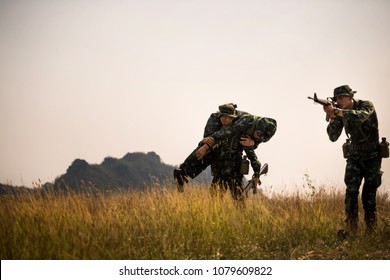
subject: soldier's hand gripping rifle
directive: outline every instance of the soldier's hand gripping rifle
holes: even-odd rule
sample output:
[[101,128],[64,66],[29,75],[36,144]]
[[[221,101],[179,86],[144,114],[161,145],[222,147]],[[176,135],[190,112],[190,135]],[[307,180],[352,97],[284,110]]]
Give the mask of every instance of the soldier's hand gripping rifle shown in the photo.
[[[324,106],[331,105],[335,106],[338,104],[332,99],[334,98],[329,97],[326,99],[320,99],[318,98],[316,93],[314,93],[314,97],[310,97],[309,95],[308,99],[314,100],[313,101]],[[327,113],[326,120],[328,123],[330,118],[328,114]]]
[[[256,194],[257,192],[257,187],[254,183],[253,180],[249,180],[248,183],[245,188],[246,195],[248,195],[249,190],[252,189],[253,189],[253,194]],[[261,168],[259,174],[259,179],[261,175],[269,173],[268,172],[268,165],[266,162]]]

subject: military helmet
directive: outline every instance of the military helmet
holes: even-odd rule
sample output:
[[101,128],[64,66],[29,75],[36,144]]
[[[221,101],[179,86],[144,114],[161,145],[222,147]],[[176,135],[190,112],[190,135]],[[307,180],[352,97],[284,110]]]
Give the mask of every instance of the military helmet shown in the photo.
[[228,103],[219,106],[219,116],[224,115],[235,118],[237,117],[237,110],[236,112],[237,105],[232,103]]
[[263,117],[258,120],[255,126],[255,131],[258,136],[260,136],[260,140],[263,142],[267,142],[268,140],[272,138],[272,137],[275,133],[277,128],[277,123],[275,119]]
[[348,85],[343,85],[334,89],[334,97],[339,96],[351,96],[355,94],[356,92],[357,91],[353,91]]

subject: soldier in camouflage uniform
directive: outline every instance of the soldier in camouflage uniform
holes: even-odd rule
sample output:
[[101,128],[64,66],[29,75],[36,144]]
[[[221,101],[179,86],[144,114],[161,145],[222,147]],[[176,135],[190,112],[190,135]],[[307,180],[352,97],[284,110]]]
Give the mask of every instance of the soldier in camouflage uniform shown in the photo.
[[[178,184],[179,191],[183,191],[184,182],[188,182],[188,177],[193,179],[198,175],[208,166],[215,161],[215,149],[228,139],[236,135],[240,137],[240,139],[239,143],[244,146],[257,148],[258,144],[268,141],[274,134],[276,130],[276,121],[270,118],[263,118],[246,113],[241,111],[235,110],[236,117],[230,127],[223,128],[219,117],[221,112],[232,110],[236,108],[235,104],[231,103],[219,106],[220,112],[211,114],[207,122],[204,132],[204,139],[200,142],[198,147],[192,152],[180,166],[179,169],[174,169],[174,177]],[[243,135],[247,136],[241,137]]]
[[[251,139],[249,135],[242,135],[236,134],[223,141],[213,149],[213,156],[214,160],[211,165],[213,179],[210,192],[213,196],[217,195],[221,196],[229,189],[233,198],[238,201],[242,201],[245,197],[244,194],[243,175],[247,174],[247,170],[243,170],[242,166],[242,162],[246,163],[248,161],[242,158],[244,149],[250,161],[254,172],[254,184],[257,185],[259,181],[259,176],[261,164],[258,160],[253,147],[245,147],[239,143],[245,141],[251,141],[248,139]],[[234,107],[227,104],[220,107],[220,119],[223,128],[227,128],[232,124],[233,120],[237,117],[235,107]]]
[[347,141],[343,146],[344,156],[347,160],[344,179],[346,186],[345,205],[347,234],[355,234],[358,227],[358,200],[359,190],[361,183],[364,177],[364,183],[362,193],[362,200],[364,211],[364,219],[366,226],[367,232],[372,231],[375,227],[377,217],[376,200],[376,195],[377,189],[381,184],[382,171],[381,170],[381,156],[379,150],[379,136],[377,115],[372,102],[359,100],[353,98],[355,93],[347,84],[334,89],[334,99],[337,103],[337,107],[330,105],[324,106],[324,109],[330,118],[330,122],[327,127],[327,132],[331,141],[334,142],[338,139],[344,129],[348,137]]

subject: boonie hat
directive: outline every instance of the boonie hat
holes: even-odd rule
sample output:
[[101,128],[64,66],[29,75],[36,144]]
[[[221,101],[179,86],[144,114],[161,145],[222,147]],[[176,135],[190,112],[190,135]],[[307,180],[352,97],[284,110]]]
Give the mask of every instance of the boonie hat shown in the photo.
[[219,116],[224,115],[235,118],[237,117],[237,113],[236,111],[237,105],[232,103],[228,103],[219,106]]
[[354,91],[347,85],[343,85],[334,89],[334,97],[339,96],[348,96],[352,95],[356,93],[356,91]]

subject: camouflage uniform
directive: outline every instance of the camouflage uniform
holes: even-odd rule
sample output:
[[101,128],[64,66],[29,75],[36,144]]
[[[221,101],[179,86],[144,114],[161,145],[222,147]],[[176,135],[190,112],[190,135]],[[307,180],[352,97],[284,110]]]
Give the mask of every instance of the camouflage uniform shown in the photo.
[[[364,177],[364,183],[362,193],[362,200],[364,211],[364,219],[368,230],[372,230],[376,223],[376,195],[377,189],[381,184],[382,171],[381,170],[381,157],[379,151],[379,141],[378,122],[377,115],[372,102],[359,100],[354,100],[354,108],[351,110],[343,110],[343,117],[336,117],[327,127],[327,132],[331,141],[334,142],[338,139],[344,129],[348,137],[347,143],[343,145],[344,156],[347,160],[344,179],[346,186],[345,206],[347,229],[352,232],[356,232],[358,223],[358,200],[359,190],[361,183]],[[349,87],[343,86],[335,89],[335,96],[341,89],[347,89],[348,92],[354,94]]]
[[223,141],[214,151],[214,161],[211,165],[213,180],[210,190],[212,195],[219,194],[223,194],[229,189],[233,198],[240,201],[244,200],[244,195],[243,173],[241,173],[241,168],[243,150],[246,154],[251,163],[251,165],[255,174],[259,174],[261,165],[258,159],[253,147],[243,147],[240,143],[240,139],[241,135],[235,135],[227,139],[229,141]]
[[[221,129],[211,134],[211,135],[215,140],[217,144],[226,139],[236,134],[240,134],[241,135],[246,134],[256,141],[255,142],[255,148],[257,148],[258,144],[267,142],[274,134],[277,128],[277,124],[275,120],[271,118],[262,117],[256,116],[243,112],[231,126]],[[260,140],[255,140],[254,135],[256,131],[260,134]]]
[[[184,171],[186,175],[193,179],[197,176],[212,163],[215,159],[215,155],[213,149],[205,155],[202,160],[198,160],[195,154],[199,147],[201,147],[204,143],[200,142],[190,155],[186,158],[184,162],[179,166],[180,170]],[[222,125],[219,118],[221,113],[217,112],[211,114],[207,121],[206,125],[204,129],[204,133],[203,137],[210,137],[215,132],[221,129]],[[239,117],[242,112],[237,111]]]
[[[204,144],[199,143],[198,147],[191,153],[179,167],[179,169],[175,169],[174,176],[176,180],[188,176],[193,179],[198,175],[212,163],[215,161],[215,149],[235,135],[249,135],[255,142],[254,150],[262,142],[267,142],[272,137],[276,130],[276,121],[269,118],[263,118],[252,115],[245,112],[236,110],[237,116],[229,128],[223,128],[219,118],[220,116],[220,112],[218,112],[211,114],[206,124],[204,131],[204,137],[213,137],[216,141],[215,146],[204,156],[202,160],[198,160],[195,154],[199,147]],[[262,137],[260,140],[256,141],[253,136],[256,130],[261,132]],[[219,106],[221,107],[229,104]]]

